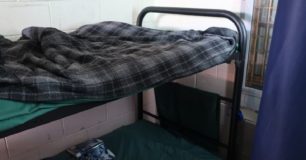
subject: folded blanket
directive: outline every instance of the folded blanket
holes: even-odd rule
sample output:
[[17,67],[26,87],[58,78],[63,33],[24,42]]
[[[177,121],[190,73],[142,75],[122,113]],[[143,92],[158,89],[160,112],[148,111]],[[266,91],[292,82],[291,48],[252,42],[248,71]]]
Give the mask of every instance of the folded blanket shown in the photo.
[[84,26],[71,33],[66,33],[53,28],[30,27],[23,30],[21,38],[14,42],[0,36],[0,98],[6,99],[26,101],[48,101],[74,99],[98,99],[102,101],[123,97],[166,82],[204,70],[218,64],[222,63],[232,57],[236,47],[236,32],[228,29],[220,28],[211,28],[205,31],[196,31],[192,30],[184,31],[166,31],[150,29],[117,22],[103,22],[98,24]]

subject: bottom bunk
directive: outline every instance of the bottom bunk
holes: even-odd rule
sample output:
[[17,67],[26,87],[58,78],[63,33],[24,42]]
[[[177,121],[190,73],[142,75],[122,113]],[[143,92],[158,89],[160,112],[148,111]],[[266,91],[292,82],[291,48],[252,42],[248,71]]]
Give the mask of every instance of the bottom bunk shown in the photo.
[[[118,160],[181,160],[219,160],[220,158],[208,151],[200,147],[189,142],[183,138],[175,134],[171,133],[157,125],[143,120],[135,122],[134,124],[122,127],[106,135],[99,138],[104,141],[106,147],[110,149],[115,155]],[[47,158],[47,160],[72,160],[75,158],[67,152],[63,152],[51,158]]]
[[[146,121],[140,120],[133,124],[118,129],[100,138],[100,139],[104,141],[106,147],[110,149],[115,155],[118,160],[154,160],[158,159],[165,160],[203,160],[209,160],[220,159],[214,153],[218,153],[220,147],[219,143],[211,143],[211,141],[218,142],[219,140],[219,126],[220,99],[218,95],[193,88],[170,82],[155,88],[155,94],[157,109],[159,120],[159,125]],[[67,160],[75,158],[67,152],[64,152],[50,159],[53,160]]]

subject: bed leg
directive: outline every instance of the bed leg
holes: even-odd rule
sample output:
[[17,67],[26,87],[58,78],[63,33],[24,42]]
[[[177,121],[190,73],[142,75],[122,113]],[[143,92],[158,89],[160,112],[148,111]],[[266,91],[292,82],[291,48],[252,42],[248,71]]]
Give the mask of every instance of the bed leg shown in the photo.
[[143,93],[141,92],[142,93],[138,93],[137,97],[138,101],[137,99],[138,111],[138,120],[142,120],[143,118]]
[[[240,106],[242,87],[243,80],[244,66],[244,57],[239,57],[237,61],[236,59],[236,67],[235,80],[234,87],[233,100],[231,112],[230,130],[229,137],[229,142],[228,155],[227,160],[235,160],[237,155],[237,126],[238,120],[237,116],[240,110]],[[244,45],[242,50],[245,51],[245,48]]]

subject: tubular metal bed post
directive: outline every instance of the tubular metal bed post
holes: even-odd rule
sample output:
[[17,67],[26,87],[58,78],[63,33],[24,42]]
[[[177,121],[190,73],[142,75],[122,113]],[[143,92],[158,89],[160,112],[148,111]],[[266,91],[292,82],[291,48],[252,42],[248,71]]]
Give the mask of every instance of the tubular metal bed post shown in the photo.
[[[247,35],[246,30],[244,24],[240,18],[235,14],[229,11],[224,10],[210,9],[197,9],[183,8],[161,7],[147,7],[141,11],[138,17],[137,21],[137,25],[141,27],[144,18],[146,14],[151,12],[155,13],[178,14],[183,15],[202,16],[215,17],[226,18],[232,21],[235,25],[238,31],[239,37],[238,56],[236,53],[235,62],[235,78],[233,96],[232,100],[231,115],[230,128],[229,139],[227,159],[230,160],[235,160],[236,154],[236,139],[237,119],[237,115],[240,110],[240,104],[242,85],[243,81],[244,69],[244,65],[246,50],[246,43]],[[143,113],[143,96],[141,92],[138,96],[138,118],[141,119],[143,118],[142,111]]]
[[137,98],[138,111],[137,115],[138,113],[138,119],[141,120],[143,119],[143,93],[141,92],[142,93],[138,93]]

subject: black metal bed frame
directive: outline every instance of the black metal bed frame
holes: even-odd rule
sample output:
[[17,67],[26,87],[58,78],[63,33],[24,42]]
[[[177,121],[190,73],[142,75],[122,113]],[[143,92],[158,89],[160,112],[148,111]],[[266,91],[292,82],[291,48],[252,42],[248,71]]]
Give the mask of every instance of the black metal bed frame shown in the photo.
[[[224,18],[228,19],[234,23],[238,31],[239,37],[239,44],[234,58],[235,62],[235,78],[233,94],[233,98],[227,98],[223,97],[222,100],[228,101],[232,103],[231,111],[231,115],[229,136],[229,140],[228,145],[226,145],[219,143],[220,147],[226,147],[228,150],[227,156],[227,160],[236,160],[236,146],[237,148],[236,142],[237,132],[236,134],[237,128],[237,115],[239,114],[240,108],[241,93],[243,81],[244,71],[244,66],[246,50],[247,34],[243,21],[235,14],[229,11],[224,10],[210,9],[199,9],[183,8],[161,7],[148,7],[143,9],[138,16],[137,23],[138,26],[142,26],[143,20],[145,16],[149,13],[157,13],[172,14],[185,15],[196,16],[215,17]],[[143,93],[138,93],[138,119],[143,119],[143,114],[147,115],[160,120],[161,117],[158,116],[144,110],[143,109]],[[203,137],[206,139],[208,137]]]
[[[235,66],[236,70],[235,75],[234,92],[232,98],[228,98],[224,97],[220,99],[231,102],[232,104],[231,113],[232,111],[231,119],[229,143],[230,144],[226,145],[219,143],[221,147],[228,147],[228,153],[227,160],[235,160],[236,144],[236,136],[237,120],[236,115],[239,111],[240,105],[240,99],[243,79],[244,69],[244,62],[246,50],[246,31],[244,25],[242,21],[238,16],[231,12],[223,10],[201,9],[176,8],[162,7],[146,7],[139,15],[137,21],[137,26],[142,26],[142,22],[144,18],[147,13],[159,13],[174,14],[185,15],[200,16],[217,17],[221,17],[226,18],[230,20],[234,23],[238,30],[239,38],[239,44],[236,56],[235,57]],[[0,132],[0,138],[1,138],[44,124],[51,122],[76,113],[90,109],[111,101],[97,102],[92,102],[83,104],[73,105],[65,107],[49,112],[42,116],[40,116],[29,121],[24,124],[8,130]],[[138,93],[138,118],[143,120],[143,113],[159,120],[159,117],[143,110],[143,98],[142,93]]]

